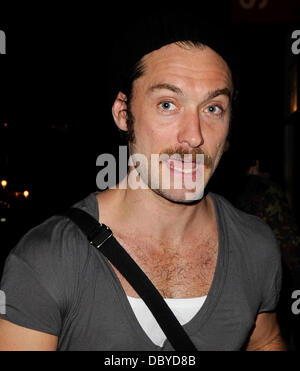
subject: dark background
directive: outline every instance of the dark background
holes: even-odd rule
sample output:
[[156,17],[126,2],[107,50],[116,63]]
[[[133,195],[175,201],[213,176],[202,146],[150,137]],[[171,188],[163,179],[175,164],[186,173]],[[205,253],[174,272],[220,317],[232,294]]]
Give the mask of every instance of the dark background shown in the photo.
[[[7,220],[0,223],[0,272],[9,251],[26,231],[52,215],[66,208],[96,190],[96,176],[99,170],[96,166],[96,157],[102,153],[118,154],[119,134],[111,118],[111,95],[109,58],[112,40],[141,14],[167,12],[179,5],[152,2],[147,5],[121,3],[101,7],[84,3],[64,9],[61,5],[23,6],[11,11],[0,5],[0,29],[7,33],[7,55],[0,55],[0,178],[9,181],[6,191],[0,190],[0,200],[8,203],[0,205],[1,217]],[[235,41],[240,57],[240,88],[239,106],[234,115],[234,121],[230,149],[224,156],[210,186],[212,190],[224,195],[231,200],[239,189],[240,181],[250,160],[266,157],[271,165],[272,175],[284,188],[291,202],[291,207],[299,225],[300,217],[298,164],[299,152],[299,59],[291,53],[291,32],[300,28],[299,15],[300,11],[298,1],[270,1],[265,9],[259,9],[259,0],[252,9],[242,9],[239,1],[209,1],[185,2],[184,6],[194,12],[218,19],[227,20],[233,24]],[[298,67],[298,111],[292,115],[287,114],[288,96],[288,63],[296,63]],[[30,191],[28,199],[17,198],[13,192]],[[285,140],[287,131],[291,133],[289,141]]]

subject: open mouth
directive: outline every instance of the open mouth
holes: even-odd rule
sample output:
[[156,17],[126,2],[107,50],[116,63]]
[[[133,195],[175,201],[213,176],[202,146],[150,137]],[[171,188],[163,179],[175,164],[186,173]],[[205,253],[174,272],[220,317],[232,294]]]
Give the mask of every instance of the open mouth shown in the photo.
[[205,166],[202,160],[195,161],[194,162],[192,158],[191,161],[186,161],[178,159],[167,159],[164,161],[162,161],[162,165],[167,171],[166,173],[162,168],[162,188],[167,189],[185,190],[188,194],[187,197],[190,197],[190,193],[197,194],[204,189],[204,174]]
[[189,161],[184,161],[171,159],[167,161],[166,162],[166,163],[170,170],[172,170],[175,172],[179,172],[185,174],[190,174],[194,173],[199,169],[200,165],[200,164],[193,161],[187,162]]

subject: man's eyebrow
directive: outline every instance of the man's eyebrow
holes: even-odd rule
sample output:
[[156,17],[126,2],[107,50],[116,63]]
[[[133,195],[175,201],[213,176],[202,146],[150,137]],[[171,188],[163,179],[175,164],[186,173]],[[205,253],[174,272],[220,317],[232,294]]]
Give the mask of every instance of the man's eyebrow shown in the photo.
[[228,97],[230,101],[232,97],[232,93],[230,89],[228,88],[224,88],[220,89],[217,89],[213,91],[208,93],[207,98],[204,100],[207,101],[216,97],[220,95],[224,95],[228,96]]
[[[159,83],[149,87],[148,90],[150,92],[161,89],[166,89],[180,95],[184,95],[183,94],[182,90],[178,87],[172,84],[166,83]],[[232,97],[232,93],[229,88],[225,87],[226,88],[217,89],[208,93],[207,98],[206,96],[205,101],[207,101],[216,97],[220,95],[227,95],[230,101]]]
[[180,88],[172,84],[166,83],[160,83],[153,85],[148,88],[148,91],[151,92],[156,91],[154,90],[165,89],[170,90],[175,93],[181,95],[183,95],[183,93]]

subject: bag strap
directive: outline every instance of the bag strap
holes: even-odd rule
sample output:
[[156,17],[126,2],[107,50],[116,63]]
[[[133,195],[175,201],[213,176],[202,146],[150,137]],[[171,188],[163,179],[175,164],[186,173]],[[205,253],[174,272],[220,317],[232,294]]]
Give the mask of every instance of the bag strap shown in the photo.
[[159,325],[175,350],[180,351],[198,351],[194,345],[182,326],[177,319],[159,292],[146,275],[126,251],[114,237],[112,231],[104,224],[100,224],[96,219],[86,212],[78,208],[73,207],[61,214],[70,218],[81,230],[87,237],[90,243],[94,246],[112,263],[135,290],[143,300],[150,310],[156,319]]

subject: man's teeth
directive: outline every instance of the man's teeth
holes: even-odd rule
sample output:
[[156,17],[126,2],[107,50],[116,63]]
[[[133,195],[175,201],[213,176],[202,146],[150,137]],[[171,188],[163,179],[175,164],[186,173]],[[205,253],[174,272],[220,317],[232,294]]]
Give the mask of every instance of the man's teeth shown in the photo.
[[172,167],[174,171],[180,172],[184,174],[190,174],[196,171],[199,166],[200,165],[195,162],[191,162],[176,160],[170,160],[172,161],[168,161],[168,165],[171,169]]
[[174,170],[179,171],[185,173],[191,173],[195,171],[195,168],[188,169],[184,169],[180,167],[174,167]]

